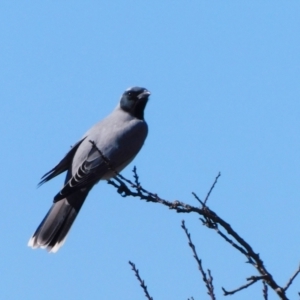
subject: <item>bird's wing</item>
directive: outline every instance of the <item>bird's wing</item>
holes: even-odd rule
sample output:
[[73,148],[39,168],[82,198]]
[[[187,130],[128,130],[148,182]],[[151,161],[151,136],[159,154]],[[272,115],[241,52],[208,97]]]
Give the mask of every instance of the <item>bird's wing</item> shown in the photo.
[[96,153],[97,151],[95,147],[92,147],[85,161],[81,165],[78,169],[76,173],[67,181],[65,185],[61,190],[54,198],[54,203],[64,198],[78,190],[87,187],[89,187],[96,183],[101,177],[100,173],[106,173],[107,167],[105,163],[102,159],[100,155]]
[[38,185],[39,186],[50,180],[60,174],[68,170],[72,164],[72,161],[75,154],[78,148],[84,140],[86,138],[83,138],[83,139],[76,143],[71,149],[59,163],[52,169],[44,175],[42,176],[41,180]]
[[[101,179],[113,176],[113,171],[119,171],[122,169],[134,158],[141,148],[147,135],[147,125],[141,123],[129,128],[131,130],[124,130],[122,133],[107,137],[107,139],[103,138],[106,141],[90,140],[86,140],[84,147],[90,147],[90,150],[87,156],[78,168],[76,172],[69,180],[58,194],[54,198],[54,203],[64,198],[78,190],[84,188],[91,187]],[[99,151],[100,150],[106,159],[107,158],[109,162],[109,165],[103,158]],[[89,141],[93,141],[97,147],[93,146]],[[111,176],[107,176],[107,173],[112,173]],[[111,166],[113,170],[109,170]]]

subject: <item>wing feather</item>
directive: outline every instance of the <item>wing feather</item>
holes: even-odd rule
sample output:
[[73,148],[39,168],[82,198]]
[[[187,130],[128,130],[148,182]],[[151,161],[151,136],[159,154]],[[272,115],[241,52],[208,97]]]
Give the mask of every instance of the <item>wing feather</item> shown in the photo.
[[[97,146],[97,148],[90,143],[92,135],[85,140],[86,145],[81,148],[90,147],[88,154],[72,175],[58,194],[54,198],[54,203],[81,189],[90,188],[101,179],[107,179],[114,176],[114,171],[120,172],[134,158],[141,148],[147,135],[147,126],[145,122],[139,121],[140,122],[124,128],[118,132],[112,131],[108,135],[102,136],[96,136],[94,141]],[[100,149],[104,156],[108,159],[113,170],[111,170],[97,149]],[[72,164],[76,163],[74,160]]]
[[83,139],[76,143],[71,149],[65,156],[55,167],[45,174],[43,175],[41,179],[43,179],[39,182],[38,186],[40,186],[58,175],[68,170],[72,164],[72,161],[75,154],[78,148],[85,138],[83,138]]

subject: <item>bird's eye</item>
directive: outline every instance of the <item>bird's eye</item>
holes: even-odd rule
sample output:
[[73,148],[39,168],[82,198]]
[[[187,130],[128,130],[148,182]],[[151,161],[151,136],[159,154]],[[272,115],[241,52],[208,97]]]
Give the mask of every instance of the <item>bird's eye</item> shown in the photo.
[[135,100],[136,96],[135,98],[135,93],[131,91],[127,93],[128,99],[131,101],[135,101],[136,99]]

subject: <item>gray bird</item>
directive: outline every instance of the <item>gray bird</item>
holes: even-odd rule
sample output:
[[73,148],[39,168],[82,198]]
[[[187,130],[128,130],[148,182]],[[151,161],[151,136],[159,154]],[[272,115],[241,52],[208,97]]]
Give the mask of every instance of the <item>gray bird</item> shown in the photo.
[[[115,175],[103,158],[98,150],[98,148],[109,161],[110,167],[119,172],[129,164],[134,158],[142,147],[148,132],[148,126],[144,119],[144,110],[148,100],[150,93],[147,89],[139,87],[133,87],[126,90],[121,97],[119,105],[115,108],[111,114],[88,130],[80,141],[76,143],[60,162],[51,170],[43,176],[39,186],[63,172],[67,171],[64,186],[54,198],[52,206],[33,235],[28,242],[28,246],[35,248],[45,248],[50,252],[56,252],[63,244],[69,231],[85,200],[89,192],[98,181],[108,179]],[[96,147],[92,146],[93,141]]]

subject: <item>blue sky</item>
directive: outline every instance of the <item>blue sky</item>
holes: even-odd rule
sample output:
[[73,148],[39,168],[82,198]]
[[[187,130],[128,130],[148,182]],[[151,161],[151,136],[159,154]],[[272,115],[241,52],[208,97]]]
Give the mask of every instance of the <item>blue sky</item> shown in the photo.
[[[134,161],[122,174],[130,177],[132,167],[136,164],[143,186],[169,200],[179,200],[197,205],[191,194],[195,192],[203,199],[219,170],[223,174],[209,201],[209,205],[232,225],[259,253],[279,284],[284,285],[300,262],[299,186],[300,68],[300,1],[169,1],[118,1],[102,3],[98,1],[2,1],[0,5],[0,112],[2,182],[0,220],[2,246],[0,252],[1,286],[0,299],[143,299],[144,295],[128,264],[129,259],[136,264],[154,299],[204,299],[206,292],[180,224],[184,218],[205,268],[212,269],[217,297],[223,299],[221,287],[232,289],[244,283],[246,277],[257,274],[240,254],[222,241],[214,232],[204,228],[196,215],[180,215],[161,206],[128,198],[121,198],[111,186],[102,181],[91,192],[74,225],[63,248],[55,255],[39,250],[33,251],[26,246],[29,238],[44,216],[63,181],[62,175],[38,189],[39,178],[54,166],[89,127],[111,112],[123,91],[130,86],[139,85],[147,88],[153,93],[145,112],[150,132],[143,149]],[[262,286],[258,284],[232,299],[260,299]],[[287,293],[291,299],[296,299],[300,281],[299,277]],[[271,291],[269,299],[277,299]]]

